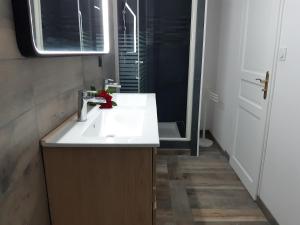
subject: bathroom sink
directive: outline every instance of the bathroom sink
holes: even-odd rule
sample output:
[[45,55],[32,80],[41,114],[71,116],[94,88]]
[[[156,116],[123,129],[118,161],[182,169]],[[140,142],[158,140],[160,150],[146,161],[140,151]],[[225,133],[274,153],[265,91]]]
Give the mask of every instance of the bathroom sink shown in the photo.
[[91,123],[83,134],[84,136],[89,137],[96,137],[109,138],[122,137],[120,138],[129,137],[140,137],[143,133],[143,129],[145,114],[145,109],[126,107],[128,108],[123,108],[119,106],[113,109],[103,110]]
[[48,147],[80,147],[84,146],[97,147],[112,147],[117,146],[130,147],[158,147],[159,145],[158,124],[155,94],[114,94],[113,99],[119,105],[111,109],[100,109],[96,105],[87,115],[87,121],[83,122],[77,122],[77,115],[73,116],[68,120],[48,135],[42,140],[42,145]]

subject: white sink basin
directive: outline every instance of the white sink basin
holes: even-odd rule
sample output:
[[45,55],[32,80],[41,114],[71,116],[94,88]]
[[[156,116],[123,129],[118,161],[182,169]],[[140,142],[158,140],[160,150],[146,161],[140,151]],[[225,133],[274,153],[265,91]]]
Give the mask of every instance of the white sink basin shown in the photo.
[[[146,107],[147,105],[147,100],[149,96],[147,94],[115,94],[114,96],[114,100],[117,102],[118,106],[125,107]],[[134,97],[132,96],[134,95]]]
[[118,108],[105,110],[96,117],[89,126],[83,134],[84,136],[91,137],[100,137],[104,138],[109,137],[109,138],[122,137],[122,138],[127,137],[138,137],[142,136],[143,132],[143,127],[145,115],[145,110],[137,108],[131,109],[133,108],[124,108],[120,107]]
[[130,146],[137,147],[158,147],[159,143],[158,126],[155,95],[153,94],[115,94],[113,100],[117,102],[118,106],[111,109],[101,109],[97,106],[92,109],[87,115],[88,119],[86,122],[77,122],[77,116],[75,115],[47,136],[42,141],[42,145],[50,147],[75,147],[86,146],[97,147],[106,146],[110,147],[117,146],[122,146],[126,147]]

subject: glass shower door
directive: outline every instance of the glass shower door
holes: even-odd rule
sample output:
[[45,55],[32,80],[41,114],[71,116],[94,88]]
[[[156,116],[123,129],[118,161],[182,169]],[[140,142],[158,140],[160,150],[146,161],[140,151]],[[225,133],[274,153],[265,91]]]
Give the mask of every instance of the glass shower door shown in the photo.
[[157,98],[157,106],[160,136],[161,140],[180,141],[187,138],[187,109],[189,69],[190,25],[191,19],[191,0],[118,0],[118,12],[119,76],[122,87],[120,92],[127,93],[155,93]]
[[126,93],[140,93],[140,86],[139,79],[140,81],[140,76],[139,43],[139,20],[138,16],[139,4],[138,0],[118,0],[118,20],[119,24],[118,29],[118,34],[119,42],[118,40],[119,48],[119,66],[120,82],[122,86],[121,92]]

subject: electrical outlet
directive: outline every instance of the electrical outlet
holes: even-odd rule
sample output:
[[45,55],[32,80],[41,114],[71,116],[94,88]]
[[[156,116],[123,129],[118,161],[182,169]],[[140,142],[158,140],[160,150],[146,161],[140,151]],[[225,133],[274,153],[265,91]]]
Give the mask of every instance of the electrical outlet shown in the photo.
[[279,60],[282,61],[286,61],[287,59],[287,50],[289,50],[285,47],[283,47],[279,49]]

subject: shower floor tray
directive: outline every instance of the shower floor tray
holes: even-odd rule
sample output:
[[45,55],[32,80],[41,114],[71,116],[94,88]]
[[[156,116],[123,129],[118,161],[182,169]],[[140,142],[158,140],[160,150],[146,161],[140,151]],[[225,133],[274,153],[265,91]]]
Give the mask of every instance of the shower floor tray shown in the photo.
[[181,136],[176,122],[161,122],[158,124],[159,130],[159,137],[162,138],[181,138]]

